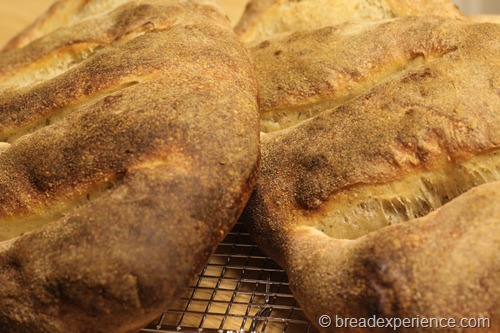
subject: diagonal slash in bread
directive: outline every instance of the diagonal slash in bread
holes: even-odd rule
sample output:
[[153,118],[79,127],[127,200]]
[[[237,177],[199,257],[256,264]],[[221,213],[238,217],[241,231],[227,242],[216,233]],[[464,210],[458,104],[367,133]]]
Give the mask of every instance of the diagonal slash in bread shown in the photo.
[[[489,317],[492,322],[499,321],[500,237],[500,195],[500,26],[428,16],[393,19],[374,22],[348,23],[274,37],[252,46],[261,95],[262,164],[256,189],[243,216],[258,244],[287,270],[294,294],[311,321],[317,325],[321,314],[346,318],[367,318],[375,315],[388,318],[423,317]],[[362,332],[353,328],[343,328],[340,332]],[[328,330],[337,332],[333,324]]]
[[253,188],[259,155],[257,88],[250,55],[231,29],[228,21],[211,1],[146,0],[142,1],[69,1],[57,2],[47,14],[10,43],[0,55],[0,230],[0,325],[7,332],[130,332],[138,330],[164,311],[170,302],[182,292],[238,218]]

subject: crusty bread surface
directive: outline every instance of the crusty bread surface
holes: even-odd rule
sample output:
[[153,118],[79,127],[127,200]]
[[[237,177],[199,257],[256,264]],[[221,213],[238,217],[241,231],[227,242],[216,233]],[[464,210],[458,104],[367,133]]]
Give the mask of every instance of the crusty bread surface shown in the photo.
[[[397,332],[495,332],[500,312],[500,288],[498,284],[500,277],[500,222],[500,182],[492,182],[474,188],[424,217],[383,229],[351,241],[333,240],[313,227],[299,227],[290,232],[290,248],[287,272],[296,298],[301,300],[302,308],[317,325],[319,317],[327,314],[332,320],[331,326],[320,330],[332,332],[387,332],[395,330],[397,319],[406,319],[406,327],[397,327]],[[386,326],[387,320],[378,328],[355,327],[335,322],[336,318],[340,318],[345,322],[347,318],[367,318],[393,319],[393,326]],[[443,318],[442,326],[436,323]]]
[[0,57],[0,238],[0,331],[12,333],[135,332],[165,311],[169,303],[181,293],[240,215],[253,187],[259,156],[259,143],[257,90],[253,66],[247,50],[233,32],[227,19],[211,1],[142,0],[138,1],[63,1],[56,3],[48,13],[6,47]]
[[286,33],[308,29],[315,29],[338,24],[349,21],[372,21],[413,15],[434,15],[452,18],[463,18],[461,11],[449,0],[303,0],[299,1],[293,0],[250,0],[235,30],[245,42],[259,42],[277,34]]
[[[252,47],[261,96],[262,163],[256,188],[242,218],[261,247],[288,271],[295,296],[313,324],[317,325],[321,314],[357,318],[375,315],[386,317],[488,317],[493,322],[500,320],[497,301],[500,297],[498,286],[500,235],[498,228],[498,189],[500,177],[500,25],[428,16],[409,17],[371,22],[353,22],[271,38]],[[340,332],[363,332],[354,328],[343,328]],[[431,289],[432,277],[438,282]],[[473,189],[489,182],[480,190]],[[332,324],[328,329],[337,332]]]

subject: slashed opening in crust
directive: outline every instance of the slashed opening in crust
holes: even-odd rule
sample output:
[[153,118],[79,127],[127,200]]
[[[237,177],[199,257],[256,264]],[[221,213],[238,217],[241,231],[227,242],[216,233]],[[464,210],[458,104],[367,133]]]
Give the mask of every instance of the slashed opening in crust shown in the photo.
[[266,110],[260,114],[261,127],[261,131],[265,133],[276,132],[297,125],[322,113],[335,108],[349,101],[370,91],[376,87],[384,84],[390,81],[402,78],[416,69],[422,66],[435,57],[429,57],[426,59],[423,55],[419,55],[407,62],[393,63],[361,82],[351,90],[349,88],[346,92],[341,91],[319,101],[310,103],[293,105],[284,109],[276,109]]
[[346,239],[354,239],[381,228],[424,216],[471,189],[482,184],[500,180],[500,151],[496,150],[485,154],[474,157],[460,165],[444,167],[438,170],[424,171],[394,182],[379,184],[361,184],[342,191],[334,195],[321,207],[313,212],[310,212],[305,220],[312,226],[333,238]]
[[128,79],[128,81],[111,88],[107,90],[101,91],[89,97],[78,100],[75,104],[69,105],[63,108],[55,110],[52,114],[46,115],[46,117],[40,117],[33,119],[33,121],[23,126],[11,129],[8,128],[0,131],[0,143],[6,143],[11,144],[23,137],[23,136],[31,134],[43,128],[57,123],[62,121],[77,110],[79,106],[97,101],[100,99],[106,98],[118,92],[140,83],[138,80],[134,80]]
[[[394,19],[365,23],[346,23],[315,30],[305,30],[285,36],[276,36],[251,48],[261,89],[261,131],[265,133],[275,132],[291,127],[366,94],[375,89],[389,82],[400,80],[426,67],[432,67],[434,62],[445,58],[449,59],[460,53],[460,43],[452,38],[442,40],[433,34],[433,30],[445,29],[446,24],[436,19],[429,19],[429,28],[425,27],[418,19],[411,17],[405,19]],[[426,42],[419,39],[404,39],[405,33],[411,33],[414,27],[422,30],[422,37]],[[403,31],[398,35],[399,30]]]
[[33,212],[29,215],[3,219],[0,225],[0,242],[20,236],[25,233],[39,228],[45,225],[71,214],[75,210],[95,200],[111,191],[122,183],[124,174],[116,174],[114,178],[97,185],[85,193],[75,196],[71,199],[51,205],[49,209],[41,209],[37,212]]
[[[273,156],[266,165],[261,182],[272,182],[273,186],[262,184],[262,192],[267,191],[272,195],[262,194],[273,219],[283,216],[284,223],[311,226],[332,238],[354,239],[383,227],[408,221],[424,216],[471,189],[482,184],[500,180],[500,152],[498,148],[498,127],[495,61],[481,63],[482,58],[496,55],[497,48],[485,38],[485,31],[494,33],[493,27],[435,18],[407,18],[360,25],[366,29],[350,29],[359,25],[352,23],[341,27],[296,33],[287,37],[263,42],[252,50],[261,74],[260,83],[266,93],[261,114],[264,148],[276,155],[282,154],[284,162]],[[409,146],[422,144],[424,155],[416,147],[417,162],[399,163],[391,147],[403,136]],[[360,35],[357,43],[349,44],[351,39],[344,38],[346,30]],[[282,194],[289,204],[287,212],[276,199]],[[332,35],[336,43],[330,48],[321,48]],[[363,53],[363,43],[375,46]],[[312,43],[306,49],[297,41]],[[375,57],[377,48],[383,56]],[[370,64],[376,64],[377,70],[372,70]],[[284,186],[270,178],[280,179]]]

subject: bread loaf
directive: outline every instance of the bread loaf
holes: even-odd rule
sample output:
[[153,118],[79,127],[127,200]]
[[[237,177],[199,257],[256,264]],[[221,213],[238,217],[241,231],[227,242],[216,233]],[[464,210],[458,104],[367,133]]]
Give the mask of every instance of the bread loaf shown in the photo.
[[89,1],[63,0],[55,4],[44,17],[10,43],[0,57],[0,258],[0,331],[12,333],[135,332],[162,313],[194,277],[239,216],[253,187],[259,154],[257,92],[254,70],[248,52],[230,28],[229,22],[211,1],[197,0]]
[[275,34],[287,33],[309,29],[315,29],[338,24],[349,21],[372,21],[414,15],[434,15],[452,18],[463,18],[462,14],[450,0],[299,0],[250,0],[242,17],[235,28],[235,30],[245,42],[256,42],[264,40]]
[[[256,188],[243,216],[259,246],[287,270],[294,294],[311,321],[318,326],[319,315],[359,318],[375,315],[382,317],[489,317],[492,323],[499,320],[500,238],[499,220],[500,140],[500,26],[428,16],[394,19],[375,22],[351,23],[299,32],[261,42],[252,48],[261,95],[262,163]],[[328,328],[336,332],[366,332],[355,328],[337,329],[333,325]],[[444,329],[432,332],[449,332]]]
[[[287,254],[287,270],[294,294],[311,320],[319,327],[319,317],[328,315],[332,324],[321,331],[340,332],[472,332],[495,332],[500,312],[500,291],[498,286],[500,261],[498,254],[500,250],[500,181],[479,185],[426,216],[405,223],[392,226],[351,241],[333,240],[314,227],[304,226],[293,229],[289,234],[290,250]],[[392,320],[394,326],[387,326],[387,320],[378,329],[374,327],[362,328],[347,324],[347,318],[360,319],[372,318]],[[398,320],[406,319],[406,327],[397,327]],[[323,319],[322,324],[326,327],[328,322]],[[441,321],[442,326],[436,323],[436,319]]]

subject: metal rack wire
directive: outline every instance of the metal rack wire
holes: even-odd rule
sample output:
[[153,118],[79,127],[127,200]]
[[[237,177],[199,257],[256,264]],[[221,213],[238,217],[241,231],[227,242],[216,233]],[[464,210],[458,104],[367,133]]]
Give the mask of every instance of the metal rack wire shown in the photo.
[[190,286],[183,297],[176,302],[159,318],[142,330],[141,333],[151,332],[216,333],[254,333],[258,332],[273,333],[316,333],[315,329],[305,317],[290,291],[286,275],[283,269],[259,250],[241,224],[237,224],[213,254],[194,285]]

